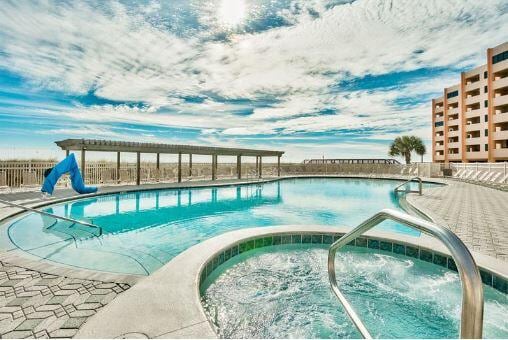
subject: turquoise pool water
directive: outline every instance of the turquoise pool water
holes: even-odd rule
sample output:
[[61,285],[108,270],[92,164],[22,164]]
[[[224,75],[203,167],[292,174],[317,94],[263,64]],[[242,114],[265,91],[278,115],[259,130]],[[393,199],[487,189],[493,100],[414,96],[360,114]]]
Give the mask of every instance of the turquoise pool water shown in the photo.
[[[354,226],[384,208],[401,209],[392,188],[402,182],[390,180],[344,179],[315,178],[311,179],[290,179],[262,184],[210,188],[150,191],[107,195],[73,201],[48,207],[43,210],[59,215],[87,221],[102,227],[103,233],[100,237],[96,229],[34,214],[27,214],[9,223],[8,235],[15,245],[30,254],[56,262],[78,267],[110,272],[147,275],[157,269],[184,250],[204,240],[225,232],[241,228],[296,224],[309,225]],[[418,232],[393,222],[385,222],[377,228],[418,236]]]
[[[260,248],[238,255],[217,269],[203,284],[203,306],[212,319],[217,320],[219,337],[225,338],[361,338],[330,289],[326,268],[328,248],[320,245],[286,245],[281,246]],[[459,334],[461,295],[460,281],[457,273],[436,265],[416,259],[377,250],[373,252],[366,248],[346,247],[337,254],[337,278],[342,291],[353,306],[373,336],[377,338],[457,338]],[[508,300],[506,295],[484,284],[485,305],[484,338],[508,338]]]

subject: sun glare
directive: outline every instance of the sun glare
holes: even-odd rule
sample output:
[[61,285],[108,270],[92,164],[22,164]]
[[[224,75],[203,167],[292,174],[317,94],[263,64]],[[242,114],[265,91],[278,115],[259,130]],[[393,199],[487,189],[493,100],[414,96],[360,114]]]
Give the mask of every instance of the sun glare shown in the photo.
[[218,10],[218,19],[221,24],[227,27],[234,27],[240,25],[246,17],[246,5],[245,0],[221,0]]

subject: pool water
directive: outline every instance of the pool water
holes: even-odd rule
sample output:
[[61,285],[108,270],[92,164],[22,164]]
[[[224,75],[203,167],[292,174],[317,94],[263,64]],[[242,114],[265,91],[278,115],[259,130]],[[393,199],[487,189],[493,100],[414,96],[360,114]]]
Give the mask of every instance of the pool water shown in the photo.
[[[241,228],[296,224],[309,225],[354,226],[384,208],[401,209],[398,198],[393,192],[393,188],[401,182],[389,180],[307,178],[303,179],[288,179],[268,183],[238,186],[150,191],[107,195],[77,200],[48,207],[43,209],[51,213],[90,222],[102,227],[102,236],[93,228],[31,213],[10,222],[8,234],[12,242],[21,249],[33,255],[56,262],[87,269],[127,274],[148,275],[188,248],[202,241],[225,232]],[[375,228],[417,236],[418,232],[393,222],[387,221]]]
[[[203,283],[203,304],[211,319],[216,321],[218,335],[223,338],[361,338],[331,290],[327,274],[327,260],[328,248],[323,246],[284,245],[257,249],[237,256],[220,267]],[[442,267],[423,261],[377,250],[373,252],[365,248],[347,246],[337,254],[337,277],[340,287],[374,338],[457,338],[459,334],[461,290],[458,274]],[[484,338],[508,338],[508,300],[505,294],[484,285],[485,303]]]

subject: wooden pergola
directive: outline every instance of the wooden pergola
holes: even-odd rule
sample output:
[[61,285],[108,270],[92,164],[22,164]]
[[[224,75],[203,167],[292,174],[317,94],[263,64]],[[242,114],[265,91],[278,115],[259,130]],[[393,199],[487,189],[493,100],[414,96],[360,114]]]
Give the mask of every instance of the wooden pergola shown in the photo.
[[192,176],[192,155],[210,155],[212,158],[212,180],[216,180],[217,176],[217,172],[218,156],[236,156],[237,160],[237,175],[238,179],[242,178],[241,168],[242,156],[251,157],[256,157],[256,171],[260,179],[262,175],[262,157],[277,157],[277,173],[280,177],[280,160],[285,151],[260,150],[237,148],[214,147],[204,146],[148,143],[117,141],[86,139],[68,139],[55,142],[61,149],[66,151],[66,156],[71,151],[81,151],[81,171],[84,179],[85,177],[86,151],[111,152],[117,152],[117,177],[119,175],[121,152],[133,153],[137,153],[137,168],[136,184],[140,186],[140,180],[141,174],[140,167],[141,153],[156,154],[156,167],[159,171],[160,161],[160,154],[178,154],[178,182],[182,182],[182,154],[189,154],[189,176]]

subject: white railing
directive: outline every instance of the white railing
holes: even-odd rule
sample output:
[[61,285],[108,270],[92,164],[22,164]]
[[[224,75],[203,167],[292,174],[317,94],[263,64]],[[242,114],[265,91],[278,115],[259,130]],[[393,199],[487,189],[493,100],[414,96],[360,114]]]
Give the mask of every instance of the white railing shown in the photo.
[[[281,163],[281,176],[302,175],[344,175],[376,177],[374,176],[435,177],[441,176],[441,165],[429,163],[416,163],[408,165],[398,164],[319,164]],[[0,188],[22,189],[24,188],[33,189],[41,186],[44,178],[44,171],[56,165],[56,161],[0,161]],[[93,185],[136,184],[136,163],[122,162],[118,171],[116,162],[90,161],[86,163],[85,176],[85,183]],[[177,163],[161,163],[158,170],[155,162],[141,162],[141,183],[168,182],[177,182]],[[211,179],[212,168],[210,163],[193,163],[191,177],[188,163],[182,163],[182,181]],[[236,163],[218,163],[217,175],[218,179],[236,178]],[[242,179],[253,179],[257,177],[254,163],[242,163]],[[262,177],[277,177],[277,163],[264,163],[262,167]],[[65,177],[57,183],[59,187],[69,186],[69,178]]]

